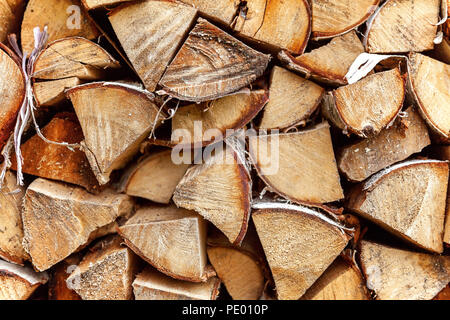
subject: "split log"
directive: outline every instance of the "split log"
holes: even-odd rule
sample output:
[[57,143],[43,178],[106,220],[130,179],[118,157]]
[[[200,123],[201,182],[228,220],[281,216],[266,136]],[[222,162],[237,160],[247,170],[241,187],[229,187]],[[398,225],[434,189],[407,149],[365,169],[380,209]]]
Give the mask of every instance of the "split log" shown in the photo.
[[415,99],[424,118],[432,129],[446,139],[450,141],[450,92],[449,88],[450,78],[450,65],[441,62],[421,54],[413,54],[409,56],[408,68],[409,74],[409,85],[410,91]]
[[119,233],[125,240],[126,245],[142,258],[160,271],[174,278],[187,281],[198,282],[204,282],[210,277],[214,275],[214,271],[207,267],[207,262],[205,245],[206,239],[206,221],[194,212],[172,206],[165,207],[144,207],[138,210],[135,215],[119,228]]
[[53,182],[39,178],[32,183],[27,190],[24,200],[24,206],[22,214],[24,229],[24,235],[23,246],[30,255],[34,266],[38,271],[46,270],[93,240],[93,235],[105,235],[97,232],[100,228],[110,226],[119,217],[129,215],[133,206],[132,201],[128,196],[115,193],[110,190],[106,190],[97,195],[90,194],[80,188],[74,187],[57,182]]
[[305,207],[278,203],[262,203],[254,206],[257,211],[253,212],[252,216],[277,288],[278,300],[290,300],[299,299],[330,265],[346,246],[351,237],[343,231],[343,227],[323,214]]
[[109,19],[122,46],[135,69],[147,89],[152,92],[155,91],[156,87],[168,64],[172,60],[194,21],[197,11],[192,7],[170,1],[162,1],[148,0],[146,1],[122,5],[109,14]]
[[281,61],[286,64],[286,67],[302,74],[306,76],[310,76],[317,81],[333,85],[347,85],[347,80],[345,76],[354,61],[360,54],[364,52],[364,47],[354,31],[332,39],[329,43],[302,55],[294,57],[289,53],[285,51],[281,51],[278,56]]
[[77,77],[80,79],[94,80],[102,78],[105,74],[104,70],[108,68],[119,68],[120,64],[105,50],[95,43],[80,37],[72,37],[54,41],[39,55],[34,66],[34,78],[52,80],[73,77]]
[[351,30],[356,28],[367,20],[375,11],[381,0],[366,0],[352,1],[340,0],[336,1],[324,0],[312,0],[312,36],[313,40],[317,40],[335,37],[343,34]]
[[21,20],[24,10],[25,4],[25,0],[0,0],[0,42],[5,43],[9,34],[17,33],[20,27]]
[[324,89],[314,83],[292,73],[282,68],[275,66],[272,70],[270,82],[270,99],[264,110],[259,127],[261,129],[280,129],[292,127],[305,122],[318,107],[322,99],[324,93]]
[[324,115],[338,127],[346,132],[353,133],[365,138],[369,136],[377,135],[381,130],[392,123],[395,119],[402,107],[405,95],[405,84],[399,69],[396,68],[391,70],[370,75],[356,83],[341,87],[331,92],[325,96],[322,111]]
[[443,231],[449,172],[448,164],[444,161],[430,160],[413,160],[400,163],[384,170],[373,176],[369,180],[353,189],[348,196],[347,207],[355,212],[379,225],[395,235],[422,248],[439,253],[443,252]]
[[367,287],[375,292],[377,300],[430,300],[438,294],[450,281],[450,256],[432,255],[393,248],[385,245],[367,241],[361,241],[360,258],[362,269],[367,280]]
[[85,38],[91,40],[97,38],[100,34],[87,13],[82,8],[80,0],[30,0],[27,5],[21,27],[21,46],[23,51],[30,54],[34,47],[34,36],[33,29],[38,26],[42,29],[46,26],[48,27],[49,41],[53,41],[59,39],[76,36]]
[[264,73],[270,57],[252,49],[207,21],[200,18],[183,45],[167,69],[159,83],[167,94],[179,99],[196,102],[206,101],[216,99],[238,90],[246,86]]
[[68,288],[66,280],[75,269],[81,260],[81,255],[78,253],[72,255],[66,259],[55,266],[51,274],[51,277],[49,283],[49,300],[62,300],[66,301],[73,300],[81,300],[81,297],[74,291]]
[[67,287],[75,291],[81,296],[83,300],[130,300],[132,297],[132,284],[135,272],[139,266],[137,258],[127,247],[121,246],[122,239],[117,236],[110,236],[95,244],[85,256],[73,273],[67,279]]
[[167,150],[152,154],[142,159],[136,164],[130,167],[124,175],[120,184],[120,190],[131,196],[140,197],[159,203],[168,204],[172,197],[176,187],[183,177],[191,164],[183,164],[177,165],[172,160],[172,150]]
[[27,300],[31,295],[40,285],[45,284],[48,280],[48,275],[46,272],[38,273],[34,271],[31,267],[20,266],[0,260],[0,300]]
[[433,41],[437,32],[437,23],[439,19],[440,4],[441,0],[389,0],[380,7],[369,22],[365,36],[364,43],[367,52],[376,53],[419,52],[433,49],[434,45]]
[[311,10],[309,1],[305,0],[289,0],[285,1],[271,0],[256,0],[254,1],[245,1],[245,6],[241,7],[241,10],[237,16],[234,28],[241,35],[271,47],[277,50],[284,49],[295,54],[302,54],[308,42],[311,30]]
[[81,0],[82,3],[85,9],[87,10],[98,9],[96,8],[107,7],[113,5],[130,1],[133,1],[131,0]]
[[76,77],[71,77],[62,79],[38,82],[35,82],[33,86],[34,95],[38,106],[54,106],[59,104],[66,99],[65,90],[76,86],[81,84],[81,80]]
[[16,184],[16,177],[14,173],[7,170],[0,193],[0,207],[1,211],[0,218],[0,258],[13,263],[19,264],[23,264],[25,260],[31,259],[22,246],[23,234],[23,229],[21,213],[23,198],[25,192],[24,188]]
[[251,160],[259,175],[266,184],[270,190],[292,201],[304,204],[317,204],[336,201],[344,198],[334,154],[329,127],[328,123],[322,123],[310,129],[293,133],[265,135],[249,138]]
[[160,112],[148,93],[132,86],[117,83],[98,82],[78,86],[66,91],[72,102],[84,133],[85,141],[81,142],[86,148],[85,153],[100,184],[108,183],[109,177],[113,170],[121,168],[138,152],[140,144],[147,138],[152,129],[158,126],[164,114]]
[[425,123],[417,112],[411,107],[405,111],[402,117],[398,117],[392,127],[382,130],[377,136],[362,140],[354,144],[344,147],[338,154],[337,158],[339,170],[351,181],[362,181],[377,172],[397,162],[404,160],[413,154],[419,152],[430,143],[427,127]]
[[232,0],[213,1],[207,0],[180,0],[180,1],[197,9],[203,15],[207,16],[209,19],[214,20],[227,25],[232,25],[236,16],[240,3],[240,1]]

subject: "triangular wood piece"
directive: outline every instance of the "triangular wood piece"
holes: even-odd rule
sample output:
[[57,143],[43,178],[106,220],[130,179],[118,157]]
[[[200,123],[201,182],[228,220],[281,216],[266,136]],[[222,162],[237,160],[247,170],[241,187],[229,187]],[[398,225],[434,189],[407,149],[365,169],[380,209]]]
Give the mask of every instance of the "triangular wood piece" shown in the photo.
[[220,281],[217,277],[210,278],[207,282],[199,283],[195,283],[173,279],[149,267],[147,267],[144,271],[137,275],[137,276],[133,283],[133,287],[134,295],[136,300],[216,300],[219,292]]
[[393,126],[382,130],[377,136],[362,140],[354,144],[344,147],[338,154],[337,158],[340,171],[351,181],[362,181],[377,172],[388,166],[400,161],[404,160],[413,154],[419,152],[425,147],[430,144],[430,140],[427,127],[425,123],[418,113],[411,107],[406,110],[402,116],[397,118]]
[[146,261],[162,272],[174,278],[187,281],[200,282],[205,281],[215,273],[207,268],[206,250],[205,247],[207,222],[200,216],[194,212],[172,206],[166,207],[148,207],[140,208],[133,217],[128,220],[127,223],[119,228],[120,235],[125,239],[125,243],[134,251]]
[[322,123],[310,129],[293,133],[265,135],[250,137],[249,142],[251,159],[259,175],[271,190],[295,202],[307,204],[316,204],[337,201],[344,197],[334,155],[329,126],[327,123]]
[[[419,52],[433,49],[434,45],[433,41],[437,32],[437,23],[439,19],[440,4],[441,0],[389,0],[384,3],[376,12],[369,22],[365,36],[365,43],[366,51],[372,53],[399,53],[412,51]],[[401,25],[397,21],[402,21]]]
[[244,44],[207,21],[200,18],[192,31],[161,79],[160,84],[168,94],[182,100],[198,102],[216,99],[238,90],[246,86],[264,73],[269,61],[269,56],[254,50]]
[[75,269],[80,262],[82,257],[80,253],[75,253],[59,263],[54,267],[51,273],[51,277],[48,286],[49,288],[48,292],[49,300],[81,300],[81,297],[73,290],[68,288],[66,280]]
[[403,104],[405,93],[405,84],[399,69],[394,69],[370,75],[356,83],[341,87],[331,92],[325,96],[322,113],[338,127],[346,132],[353,133],[365,138],[371,136],[378,134],[382,129],[392,123],[398,114]]
[[412,93],[423,116],[432,129],[449,141],[450,141],[450,92],[449,88],[450,78],[450,65],[444,63],[421,54],[414,53],[409,56],[408,68],[409,72],[409,85]]
[[373,221],[394,234],[419,246],[428,250],[439,253],[443,252],[443,231],[449,172],[448,164],[444,161],[430,160],[412,160],[397,164],[380,172],[354,189],[349,195],[347,207],[368,219]]
[[48,280],[48,275],[46,272],[38,273],[34,271],[31,267],[20,266],[0,260],[0,300],[27,300],[31,295],[40,285],[45,284]]
[[25,0],[0,0],[0,42],[7,43],[7,36],[10,34],[16,33],[20,27],[21,19],[24,10],[25,4]]
[[120,237],[116,236],[109,236],[95,244],[85,256],[73,273],[66,280],[68,288],[74,290],[81,296],[83,300],[130,300],[132,297],[132,284],[135,272],[139,266],[137,258],[127,247],[121,245],[122,241]]
[[97,237],[102,235],[99,231],[102,227],[106,227],[114,223],[118,217],[129,215],[133,205],[130,197],[107,190],[97,195],[90,194],[80,188],[74,187],[68,185],[38,178],[27,188],[22,215],[24,228],[24,239],[23,244],[26,250],[31,256],[34,267],[41,271],[49,268]]
[[131,0],[81,0],[82,3],[85,9],[86,8],[87,10],[98,9],[96,8],[106,7],[130,1],[133,1]]
[[346,233],[338,223],[322,214],[306,207],[275,203],[261,203],[253,206],[258,210],[253,212],[252,216],[277,288],[278,298],[282,300],[292,300],[299,299],[306,291],[320,276],[343,250],[351,237]]
[[362,241],[360,247],[360,262],[367,281],[367,287],[375,292],[377,300],[432,300],[450,281],[450,256],[433,255],[398,249],[368,241]]
[[163,115],[150,97],[148,93],[128,85],[117,83],[98,82],[79,86],[66,91],[72,102],[84,133],[85,140],[84,142],[86,155],[95,174],[100,184],[106,184],[112,171],[123,167],[139,149],[140,143],[146,139],[153,128],[159,125]]
[[152,92],[155,91],[156,87],[168,64],[172,60],[194,21],[197,11],[193,7],[170,1],[162,1],[148,0],[129,4],[123,5],[109,13],[109,19],[119,40],[134,68],[148,90]]
[[347,84],[347,80],[345,76],[353,62],[360,54],[364,52],[364,47],[354,31],[332,39],[329,43],[302,55],[294,57],[287,52],[283,51],[279,53],[279,58],[288,68],[305,75],[310,76],[316,80],[327,84],[338,85],[343,85]]
[[204,15],[211,19],[227,25],[231,25],[236,16],[240,1],[232,0],[211,1],[209,0],[179,0],[188,5],[192,6],[198,10]]
[[55,80],[36,82],[33,85],[33,90],[37,104],[40,106],[54,106],[59,104],[66,99],[65,90],[81,84],[81,80],[75,76],[67,78]]

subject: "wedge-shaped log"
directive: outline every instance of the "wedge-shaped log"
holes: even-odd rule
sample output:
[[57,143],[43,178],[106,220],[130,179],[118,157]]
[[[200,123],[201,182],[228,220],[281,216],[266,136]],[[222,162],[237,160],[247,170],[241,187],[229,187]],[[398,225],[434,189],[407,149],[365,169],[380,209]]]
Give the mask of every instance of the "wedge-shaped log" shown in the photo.
[[239,14],[236,19],[234,28],[243,36],[277,49],[285,49],[295,54],[299,54],[303,53],[309,39],[311,28],[311,9],[308,0],[289,0],[285,1],[271,0],[256,0],[254,1],[246,1]]
[[[373,16],[368,25],[364,40],[366,51],[372,53],[386,53],[407,52],[411,51],[415,52],[419,52],[433,49],[434,45],[433,41],[436,35],[437,29],[436,25],[439,19],[440,0],[389,0],[382,5]],[[398,21],[402,21],[399,25]]]
[[367,282],[367,287],[375,292],[377,300],[430,300],[436,296],[450,281],[450,256],[432,255],[393,248],[385,245],[367,241],[362,241],[360,248],[360,256],[361,266]]
[[305,204],[316,204],[336,201],[344,198],[334,154],[328,123],[323,123],[307,130],[293,133],[265,135],[250,138],[249,143],[251,160],[258,173],[270,190],[292,201]]
[[23,235],[23,228],[21,214],[23,199],[26,190],[22,187],[17,185],[15,174],[7,170],[0,193],[0,207],[1,211],[0,218],[0,258],[16,264],[23,264],[25,260],[29,260],[29,256],[24,249],[22,245]]
[[154,91],[166,68],[175,55],[196,16],[196,9],[173,1],[162,1],[148,0],[146,1],[122,5],[109,14],[109,19],[119,40],[134,68],[146,87],[150,91]]
[[33,88],[34,93],[36,101],[39,106],[54,106],[59,104],[66,99],[65,90],[76,86],[81,84],[81,80],[76,77],[71,77],[55,80],[36,82],[34,83]]
[[34,267],[41,271],[49,268],[92,240],[98,230],[113,223],[118,217],[130,214],[133,206],[132,201],[127,195],[123,195],[107,190],[97,195],[90,194],[82,189],[64,184],[50,181],[39,178],[32,183],[27,190],[24,201],[24,208],[22,214],[24,229],[24,239],[23,244],[26,251],[30,254]]
[[197,282],[201,282],[205,281],[215,273],[206,266],[207,262],[205,245],[206,239],[206,221],[200,216],[194,212],[172,206],[165,207],[144,207],[139,209],[134,216],[127,221],[128,222],[119,228],[120,235],[124,238],[127,245],[142,258],[160,271],[174,278],[187,281]]
[[81,300],[81,298],[75,291],[68,288],[66,280],[75,269],[80,262],[82,257],[80,253],[75,253],[59,263],[52,268],[50,280],[48,284],[49,289],[48,292],[49,300]]
[[377,136],[362,140],[354,144],[344,147],[338,154],[337,158],[339,170],[351,181],[362,181],[377,172],[388,166],[400,161],[404,160],[413,154],[419,152],[425,147],[430,144],[430,140],[427,127],[425,123],[417,112],[411,107],[407,109],[402,117],[398,117],[392,127],[382,130]]
[[398,114],[402,107],[405,95],[405,84],[398,68],[370,75],[356,83],[341,87],[331,92],[325,97],[322,111],[324,115],[338,127],[346,132],[353,133],[365,138],[366,137],[376,135],[385,127],[392,123]]
[[347,84],[347,80],[345,76],[353,62],[360,54],[364,52],[364,47],[354,31],[332,39],[329,43],[302,55],[295,57],[285,51],[280,51],[279,56],[280,60],[285,63],[288,68],[324,83],[334,85],[343,85]]
[[34,77],[40,79],[45,79],[50,80],[74,77],[91,80],[99,79],[104,76],[104,69],[111,68],[119,68],[120,64],[106,51],[101,47],[95,43],[80,37],[71,37],[54,41],[39,55],[34,66]]
[[45,284],[48,280],[48,274],[45,272],[37,273],[30,267],[21,266],[0,260],[0,300],[27,300],[31,295],[40,285]]
[[207,0],[179,0],[188,5],[192,6],[211,19],[223,23],[221,24],[231,25],[235,18],[240,2],[241,1],[231,0],[213,1]]
[[347,207],[368,219],[380,225],[390,232],[422,248],[439,253],[443,252],[443,231],[449,171],[448,165],[445,161],[431,160],[412,160],[397,164],[380,172],[365,182],[353,189],[348,198]]
[[83,300],[130,300],[132,297],[132,284],[135,272],[139,266],[137,258],[130,249],[121,245],[122,239],[117,236],[109,236],[95,244],[85,256],[73,273],[66,280],[68,288],[74,290],[81,296]]
[[444,63],[421,54],[410,54],[408,66],[409,74],[409,84],[410,90],[417,103],[424,118],[432,129],[449,141],[450,137],[450,92],[449,88],[450,78],[450,65]]
[[52,41],[68,37],[77,36],[92,40],[97,38],[100,34],[87,13],[82,8],[80,0],[30,0],[27,5],[21,27],[21,42],[23,51],[30,54],[34,47],[34,36],[33,29],[38,26],[42,29],[46,26],[48,27],[49,41]]
[[136,300],[216,300],[219,292],[220,280],[215,277],[210,278],[207,282],[199,283],[195,283],[173,279],[149,267],[148,267],[137,276],[133,283],[133,291]]
[[164,112],[158,113],[158,108],[146,92],[125,84],[100,82],[78,86],[67,91],[68,96],[72,102],[84,133],[85,140],[83,143],[85,147],[85,153],[100,184],[106,184],[112,171],[123,167],[134,154],[138,152],[140,144],[149,134],[153,128],[159,125]]
[[133,1],[131,0],[81,0],[82,3],[85,9],[90,10],[99,8],[103,7],[107,7],[113,5],[130,1]]
[[173,118],[172,123],[172,143],[178,143],[177,138],[183,138],[184,142],[180,142],[183,144],[188,141],[193,145],[207,145],[213,142],[217,142],[221,137],[225,139],[228,133],[227,130],[232,133],[243,127],[255,117],[269,100],[268,93],[264,90],[255,90],[248,93],[241,93],[225,97],[212,101],[201,104],[193,104],[179,109]]
[[238,90],[253,82],[256,78],[262,75],[266,68],[270,57],[252,49],[205,20],[200,18],[192,31],[161,79],[160,84],[168,94],[182,100],[201,102],[216,99]]
[[317,108],[322,99],[324,93],[324,89],[316,84],[292,73],[282,68],[275,66],[272,70],[270,84],[270,99],[264,110],[259,127],[261,129],[279,129],[291,127],[305,122],[308,118]]
[[24,10],[25,4],[25,0],[0,0],[0,42],[5,43],[8,35],[13,33],[17,33],[20,26],[21,18]]
[[257,211],[253,212],[252,216],[276,285],[278,299],[285,300],[292,300],[299,299],[306,291],[320,276],[343,250],[351,237],[346,233],[338,223],[322,214],[306,207],[276,203],[261,203],[254,206]]

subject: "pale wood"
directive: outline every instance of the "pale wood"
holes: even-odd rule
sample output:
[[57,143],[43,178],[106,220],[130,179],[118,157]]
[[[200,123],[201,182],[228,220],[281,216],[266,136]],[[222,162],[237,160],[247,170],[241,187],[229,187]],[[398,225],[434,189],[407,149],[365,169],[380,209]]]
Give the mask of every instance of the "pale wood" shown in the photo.
[[219,1],[203,0],[178,0],[199,10],[202,14],[207,16],[212,19],[228,25],[232,24],[236,16],[240,1],[236,0],[223,0]]
[[81,300],[81,297],[74,291],[68,288],[67,285],[66,280],[75,269],[80,262],[82,257],[80,253],[75,253],[56,265],[52,271],[50,280],[48,284],[49,290],[48,289],[49,300],[62,300],[66,301],[71,300]]
[[24,10],[25,4],[25,0],[0,0],[0,42],[6,43],[7,38],[8,34],[17,33],[20,26],[21,18]]
[[59,104],[66,99],[65,90],[70,88],[81,84],[81,80],[76,77],[71,77],[55,80],[36,82],[34,83],[33,88],[34,93],[38,106],[54,106]]
[[[108,189],[97,195],[90,194],[80,188],[74,187],[68,185],[39,178],[32,183],[27,190],[24,200],[24,208],[22,214],[24,229],[24,237],[23,244],[26,251],[30,254],[34,267],[41,271],[49,268],[92,240],[92,235],[96,233],[99,228],[106,227],[112,223],[119,217],[129,215],[133,205],[131,198],[126,195],[118,194]],[[100,236],[104,233],[96,234]]]
[[133,0],[81,0],[82,3],[85,9],[86,8],[88,10],[96,9],[98,8],[105,7],[118,4],[121,3],[127,2]]
[[430,300],[438,294],[450,281],[450,257],[437,255],[433,255],[393,248],[385,245],[367,241],[362,241],[360,257],[362,269],[367,280],[367,287],[376,293],[376,299],[383,300]]

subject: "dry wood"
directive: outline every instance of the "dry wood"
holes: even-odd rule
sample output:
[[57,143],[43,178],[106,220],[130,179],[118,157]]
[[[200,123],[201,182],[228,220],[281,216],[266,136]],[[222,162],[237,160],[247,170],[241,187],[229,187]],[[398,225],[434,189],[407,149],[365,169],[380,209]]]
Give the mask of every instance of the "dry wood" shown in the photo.
[[251,159],[260,176],[271,190],[292,201],[305,204],[318,204],[340,200],[344,197],[337,168],[328,123],[323,123],[307,130],[293,133],[265,135],[250,138],[249,142]]
[[434,300],[450,300],[450,284],[449,284],[437,295],[432,299]]
[[240,1],[234,0],[223,0],[219,1],[203,0],[178,0],[188,5],[192,6],[198,10],[204,15],[211,19],[223,23],[221,24],[231,25],[233,22],[237,13],[239,7]]
[[100,184],[106,184],[112,171],[123,167],[134,154],[138,152],[140,143],[147,137],[153,128],[159,125],[164,113],[158,113],[158,108],[146,92],[124,84],[100,82],[78,86],[66,91],[73,104],[82,128],[85,139],[84,143],[86,155],[95,174]]
[[448,140],[450,139],[450,92],[449,88],[450,78],[450,65],[441,62],[421,54],[411,54],[408,65],[409,75],[409,86],[423,116],[431,128]]
[[243,36],[264,44],[280,49],[285,49],[295,54],[299,54],[303,53],[309,39],[311,28],[311,10],[309,1],[305,0],[288,0],[284,1],[272,0],[257,0],[253,1],[245,1],[246,5],[242,8],[236,20],[234,28],[237,31]]
[[322,214],[305,207],[275,203],[269,203],[264,206],[259,206],[257,211],[253,212],[252,216],[277,288],[278,299],[289,300],[299,299],[306,291],[320,276],[343,250],[350,238],[340,227]]
[[[434,57],[445,63],[450,64],[450,21],[448,18],[447,20],[442,26],[443,38],[441,43],[436,45],[433,51],[433,57]],[[447,11],[449,14],[450,10],[450,1],[447,1],[448,8]]]
[[146,1],[123,5],[118,8],[109,14],[110,21],[119,40],[127,55],[144,84],[149,91],[154,91],[166,68],[175,55],[196,16],[196,10],[192,7],[176,3],[172,1],[162,1],[148,0]]
[[382,5],[378,11],[374,14],[373,19],[369,22],[365,37],[365,43],[366,51],[372,53],[383,53],[406,52],[412,51],[419,52],[433,49],[434,45],[433,41],[436,35],[437,29],[436,23],[439,21],[440,0],[389,0]]
[[0,300],[27,300],[31,295],[40,285],[45,284],[48,280],[48,274],[44,272],[40,273],[35,272],[31,267],[20,266],[0,260]]
[[283,51],[279,53],[279,58],[288,68],[305,75],[309,76],[318,81],[334,85],[344,85],[348,83],[345,77],[350,67],[359,54],[364,53],[364,47],[354,31],[343,35],[332,39],[329,43],[302,55],[294,57],[287,52]]
[[205,20],[200,18],[198,22],[162,77],[160,84],[168,94],[182,100],[198,102],[216,99],[238,90],[249,84],[264,73],[270,57],[252,49]]
[[367,280],[367,284],[368,288],[374,291],[377,299],[384,300],[430,300],[438,294],[450,281],[450,257],[413,252],[367,241],[362,241],[360,257],[362,269]]
[[48,285],[49,287],[49,300],[81,300],[81,297],[74,291],[68,288],[66,281],[67,279],[74,270],[81,260],[82,256],[78,253],[75,253],[66,259],[55,266],[51,274],[51,277]]
[[73,77],[90,80],[101,79],[105,74],[104,70],[108,68],[119,68],[120,64],[106,51],[101,47],[95,43],[80,37],[71,37],[54,41],[40,54],[36,61],[34,68],[34,78],[52,80]]
[[355,188],[349,195],[347,207],[368,219],[380,225],[388,231],[425,249],[439,253],[443,252],[443,231],[449,172],[448,164],[444,161],[430,160],[413,160],[400,163],[380,172],[364,183]]
[[40,106],[54,106],[59,104],[66,99],[65,90],[81,84],[81,80],[76,77],[71,77],[62,79],[38,82],[34,82],[33,89],[37,104]]
[[81,0],[81,2],[83,5],[85,9],[90,10],[99,8],[104,7],[110,6],[129,1],[133,1],[131,0]]
[[346,132],[357,134],[362,137],[366,137],[376,135],[385,127],[391,124],[399,113],[403,104],[405,93],[405,84],[398,68],[370,75],[356,83],[341,87],[331,92],[325,97],[322,111],[324,115],[338,127]]
[[372,13],[374,13],[381,0],[361,0],[357,1],[337,0],[312,0],[312,38],[316,40],[329,38],[337,36],[347,32],[357,27],[366,21]]
[[206,221],[200,216],[194,212],[172,206],[165,207],[148,207],[140,208],[133,217],[128,220],[127,223],[120,227],[119,232],[124,239],[126,244],[141,257],[160,271],[172,277],[177,279],[195,282],[200,282],[205,281],[215,273],[207,267],[207,262],[205,245],[206,237]]
[[417,112],[411,107],[405,111],[402,117],[398,117],[393,126],[383,130],[377,136],[362,140],[354,144],[345,147],[338,153],[337,160],[340,171],[351,181],[362,181],[382,169],[397,162],[404,160],[413,154],[419,152],[430,143],[427,127],[425,123]]
[[8,34],[17,33],[20,26],[21,20],[25,5],[25,0],[0,0],[0,42],[6,43],[7,38]]
[[132,297],[132,284],[135,272],[139,266],[136,256],[127,248],[121,245],[122,241],[120,237],[116,236],[109,236],[95,244],[85,256],[73,273],[66,280],[68,288],[74,290],[81,296],[83,300],[130,300]]
[[49,268],[92,240],[96,236],[105,235],[97,230],[113,224],[118,217],[129,215],[133,206],[131,198],[126,195],[118,194],[108,189],[97,195],[90,194],[82,189],[57,182],[53,182],[39,178],[32,183],[27,190],[24,201],[24,206],[22,214],[24,229],[24,239],[23,244],[26,251],[30,254],[34,267],[41,271]]

